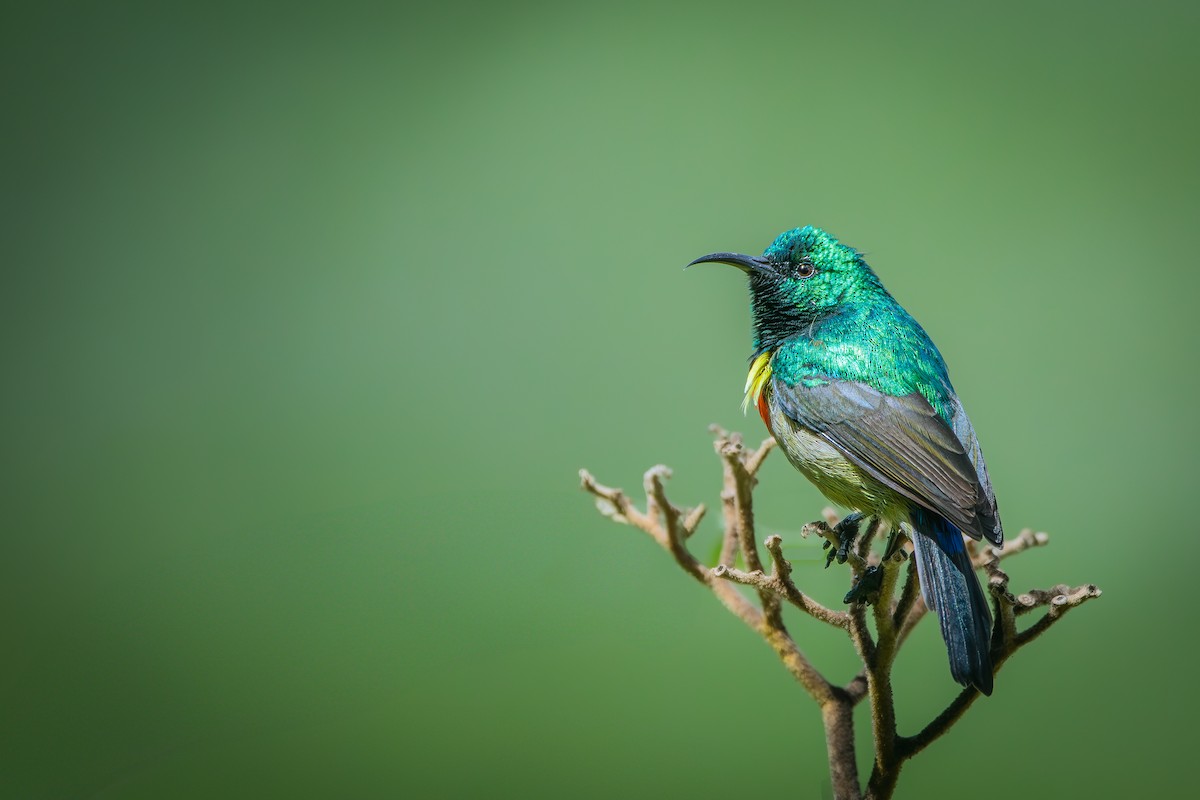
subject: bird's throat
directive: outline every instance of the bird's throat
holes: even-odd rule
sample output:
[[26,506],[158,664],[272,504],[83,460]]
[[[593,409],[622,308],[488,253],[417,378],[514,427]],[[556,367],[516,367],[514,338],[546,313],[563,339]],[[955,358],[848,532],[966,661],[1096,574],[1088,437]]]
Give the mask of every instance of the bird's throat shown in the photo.
[[779,281],[752,275],[750,284],[751,292],[751,312],[753,331],[753,343],[756,351],[773,351],[787,339],[799,333],[808,331],[823,317],[831,313],[833,309],[817,307],[808,303],[799,303],[796,298],[788,295]]

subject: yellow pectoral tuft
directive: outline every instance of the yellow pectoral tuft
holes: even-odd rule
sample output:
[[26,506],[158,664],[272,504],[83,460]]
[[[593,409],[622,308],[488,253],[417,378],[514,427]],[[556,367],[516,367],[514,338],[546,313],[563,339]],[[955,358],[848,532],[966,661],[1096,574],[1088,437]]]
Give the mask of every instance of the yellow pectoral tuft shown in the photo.
[[763,390],[771,375],[771,368],[770,364],[771,352],[763,352],[752,363],[747,378],[742,406],[743,413],[746,413],[751,404],[757,405]]

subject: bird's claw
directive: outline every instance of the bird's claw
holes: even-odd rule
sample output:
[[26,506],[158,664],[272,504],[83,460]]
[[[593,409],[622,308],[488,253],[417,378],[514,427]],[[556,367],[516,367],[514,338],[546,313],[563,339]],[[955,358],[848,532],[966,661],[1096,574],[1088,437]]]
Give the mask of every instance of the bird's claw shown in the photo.
[[856,512],[845,516],[833,529],[833,534],[837,537],[838,547],[827,555],[826,562],[826,569],[836,557],[838,564],[845,564],[850,554],[850,550],[859,533],[859,527],[864,515]]
[[857,603],[870,603],[877,596],[882,585],[885,570],[880,566],[869,566],[854,584],[844,598],[844,602],[848,604]]

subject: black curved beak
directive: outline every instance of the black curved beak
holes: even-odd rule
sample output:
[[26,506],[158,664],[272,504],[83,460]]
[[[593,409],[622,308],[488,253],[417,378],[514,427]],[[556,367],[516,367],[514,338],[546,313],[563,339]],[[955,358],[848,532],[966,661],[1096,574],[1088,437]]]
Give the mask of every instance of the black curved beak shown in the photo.
[[717,252],[700,257],[687,264],[684,268],[703,263],[722,263],[736,267],[748,274],[754,272],[773,276],[775,272],[770,263],[765,258],[727,252]]

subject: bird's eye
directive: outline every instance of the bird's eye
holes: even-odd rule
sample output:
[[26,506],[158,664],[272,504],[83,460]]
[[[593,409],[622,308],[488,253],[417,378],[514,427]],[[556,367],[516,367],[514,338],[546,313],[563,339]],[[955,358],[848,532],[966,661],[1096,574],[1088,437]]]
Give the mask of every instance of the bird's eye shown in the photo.
[[816,271],[815,267],[810,262],[804,261],[799,263],[796,269],[797,276],[802,279],[811,277]]

